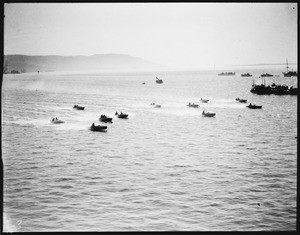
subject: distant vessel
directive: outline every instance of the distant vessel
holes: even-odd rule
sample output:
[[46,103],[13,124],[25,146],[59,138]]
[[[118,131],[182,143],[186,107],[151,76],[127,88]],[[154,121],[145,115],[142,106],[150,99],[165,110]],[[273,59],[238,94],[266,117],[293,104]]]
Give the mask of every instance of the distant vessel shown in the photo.
[[52,123],[57,124],[63,123],[65,122],[56,118],[58,117],[56,117],[52,119]]
[[287,67],[287,71],[285,72],[283,72],[284,77],[290,77],[297,76],[297,71],[289,71],[288,68],[289,68],[288,65],[288,60],[286,60],[287,65],[286,69]]
[[248,73],[244,74],[241,74],[242,77],[252,77],[252,75]]
[[95,123],[93,123],[90,128],[91,131],[95,131],[106,132],[107,128],[107,126],[95,125],[93,124]]
[[84,110],[85,108],[85,107],[77,105],[73,105],[75,106],[72,108],[79,110]]
[[220,76],[236,75],[235,74],[235,72],[223,72],[221,73],[217,74]]
[[187,106],[195,108],[198,108],[199,105],[194,103],[189,103]]
[[129,115],[121,112],[119,115],[118,112],[116,112],[115,115],[117,115],[118,118],[127,119],[128,116]]
[[215,113],[205,112],[205,110],[203,110],[202,115],[202,116],[207,117],[213,117],[217,114]]
[[236,102],[237,101],[241,103],[247,103],[247,100],[245,99],[236,98]]
[[105,115],[101,115],[99,119],[100,121],[105,122],[112,122],[112,118],[109,117]]
[[156,77],[156,83],[161,84],[163,83],[163,80]]
[[261,77],[273,77],[273,75],[272,74],[264,73],[266,74],[261,74]]
[[247,106],[245,107],[248,107],[250,109],[262,109],[262,106],[259,106],[251,103]]

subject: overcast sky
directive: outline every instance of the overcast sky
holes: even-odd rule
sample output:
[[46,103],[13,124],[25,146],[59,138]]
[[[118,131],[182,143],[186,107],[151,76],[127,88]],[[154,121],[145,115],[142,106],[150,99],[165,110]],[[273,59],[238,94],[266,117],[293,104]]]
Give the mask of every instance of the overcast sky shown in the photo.
[[4,54],[47,55],[87,55],[113,53],[124,54],[143,58],[163,65],[187,68],[205,67],[210,68],[221,65],[233,65],[268,63],[284,63],[287,58],[292,63],[297,63],[297,3],[291,3],[62,3],[13,3],[4,5]]

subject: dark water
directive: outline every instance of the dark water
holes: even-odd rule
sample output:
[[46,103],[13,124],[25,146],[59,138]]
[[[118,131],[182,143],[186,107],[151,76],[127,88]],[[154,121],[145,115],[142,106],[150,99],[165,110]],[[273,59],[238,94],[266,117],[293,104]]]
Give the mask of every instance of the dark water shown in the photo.
[[[2,153],[4,168],[4,231],[92,231],[185,230],[212,231],[216,230],[253,231],[296,230],[297,146],[297,96],[259,96],[249,92],[254,79],[259,84],[258,72],[253,70],[254,77],[246,78],[239,75],[221,77],[215,72],[186,72],[114,74],[34,74],[4,75],[2,87]],[[112,123],[108,123],[107,133],[91,132],[88,128],[92,123],[101,124],[98,119],[102,113],[114,118]],[[266,82],[297,86],[297,78],[283,78],[279,69],[273,72],[279,77],[267,78]],[[260,110],[251,110],[234,100],[239,97],[264,107]],[[127,112],[129,116],[128,120],[118,119],[113,115],[117,111]],[[200,113],[204,110],[217,113],[215,118],[203,118]],[[53,117],[65,120],[63,125],[50,124]],[[199,103],[198,109],[186,107],[188,102]],[[85,111],[73,110],[74,104],[85,106]],[[165,82],[159,85],[155,83],[155,76],[162,78]],[[200,103],[200,98],[210,99],[209,103]],[[152,102],[162,105],[162,108],[153,108]]]

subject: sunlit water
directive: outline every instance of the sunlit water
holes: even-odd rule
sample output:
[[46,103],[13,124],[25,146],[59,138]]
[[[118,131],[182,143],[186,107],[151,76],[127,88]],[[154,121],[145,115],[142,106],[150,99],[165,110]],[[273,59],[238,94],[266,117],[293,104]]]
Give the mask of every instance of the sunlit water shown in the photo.
[[[195,230],[199,231],[232,230],[237,231],[278,230],[296,230],[297,144],[297,96],[259,96],[249,92],[254,80],[259,84],[258,73],[251,78],[240,77],[239,73],[234,76],[218,76],[216,71],[206,72],[186,72],[114,74],[32,74],[4,75],[2,87],[2,153],[4,168],[4,230],[9,231],[82,231]],[[107,132],[93,132],[88,129],[93,122],[100,125],[99,118],[102,113],[114,118],[113,123],[109,123]],[[297,78],[266,78],[266,82],[297,86]],[[234,100],[239,97],[264,107],[260,110],[251,110]],[[203,109],[217,114],[213,119],[200,116]],[[115,111],[129,113],[129,119],[119,119],[114,115]],[[58,125],[50,123],[54,116],[66,122]],[[75,103],[86,107],[84,111],[72,109]],[[188,102],[199,103],[199,109],[187,107]],[[155,76],[162,77],[164,84],[155,84]],[[163,106],[159,109],[151,106],[152,101]],[[200,98],[210,99],[209,104],[201,103]]]

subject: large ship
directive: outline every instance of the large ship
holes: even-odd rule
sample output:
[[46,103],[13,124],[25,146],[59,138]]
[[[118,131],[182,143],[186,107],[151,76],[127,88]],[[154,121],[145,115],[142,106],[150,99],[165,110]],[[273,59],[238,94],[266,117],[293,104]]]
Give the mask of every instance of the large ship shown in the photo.
[[290,77],[297,76],[297,71],[290,71],[288,70],[289,68],[288,64],[288,60],[286,60],[287,64],[287,68],[286,66],[287,70],[288,71],[284,72],[283,73],[284,77]]
[[296,87],[294,88],[293,86],[289,87],[285,85],[277,85],[274,83],[270,86],[269,84],[267,87],[264,80],[264,84],[258,85],[254,84],[254,80],[253,83],[252,87],[250,91],[251,92],[255,94],[262,95],[272,95],[270,94],[279,95],[298,95],[298,88]]

